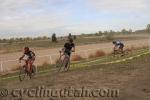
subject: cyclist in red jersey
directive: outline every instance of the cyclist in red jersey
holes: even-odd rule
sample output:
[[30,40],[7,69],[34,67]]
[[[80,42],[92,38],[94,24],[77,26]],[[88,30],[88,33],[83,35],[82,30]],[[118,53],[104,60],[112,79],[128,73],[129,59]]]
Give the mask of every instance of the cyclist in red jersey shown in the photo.
[[27,60],[26,58],[25,62],[27,66],[27,70],[30,74],[31,72],[32,66],[35,60],[35,53],[28,48],[30,47],[25,47],[24,50],[23,55],[19,58],[20,62],[25,56],[27,56]]

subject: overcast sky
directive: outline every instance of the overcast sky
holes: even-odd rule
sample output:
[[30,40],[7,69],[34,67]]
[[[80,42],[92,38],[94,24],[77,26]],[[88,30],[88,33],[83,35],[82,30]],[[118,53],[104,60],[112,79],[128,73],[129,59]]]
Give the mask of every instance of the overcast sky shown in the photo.
[[150,0],[0,0],[0,38],[18,37],[27,36],[40,36],[47,35],[47,36],[54,32],[57,34],[61,35],[65,35],[71,32],[75,34],[95,32],[101,30],[120,30],[123,28],[136,30],[137,29],[141,29],[145,28],[147,24],[150,24]]

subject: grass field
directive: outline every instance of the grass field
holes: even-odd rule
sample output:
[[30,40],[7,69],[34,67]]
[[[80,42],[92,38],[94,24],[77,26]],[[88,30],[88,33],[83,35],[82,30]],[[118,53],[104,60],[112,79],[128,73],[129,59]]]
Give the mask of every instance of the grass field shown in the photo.
[[[138,50],[133,53],[128,55],[124,57],[115,57],[115,58],[111,56],[107,57],[107,59],[104,57],[95,59],[91,59],[88,61],[84,61],[78,62],[78,67],[77,67],[73,65],[77,63],[72,64],[71,69],[69,72],[56,73],[52,71],[51,72],[49,68],[54,67],[52,66],[47,66],[48,70],[50,71],[45,71],[43,70],[47,68],[42,69],[38,69],[44,72],[38,73],[38,74],[35,78],[31,80],[27,80],[23,82],[19,82],[18,78],[14,78],[5,80],[0,80],[0,88],[5,88],[9,90],[10,91],[14,89],[20,89],[25,88],[30,89],[35,88],[38,86],[44,86],[49,89],[54,88],[58,89],[61,88],[66,88],[72,86],[70,87],[79,88],[84,87],[94,89],[104,88],[113,89],[118,89],[119,91],[119,96],[117,97],[83,97],[85,98],[77,97],[60,97],[62,98],[52,97],[51,98],[51,99],[58,100],[106,100],[149,100],[150,96],[150,88],[149,90],[150,84],[149,74],[150,67],[150,63],[148,59],[150,59],[150,54],[145,54],[129,60],[112,64],[100,64],[104,62],[114,61],[131,57],[142,54],[147,51],[149,51],[145,49],[143,50]],[[4,98],[0,97],[1,100],[12,99],[18,99],[22,98],[24,100],[28,99],[37,100],[42,100],[40,99],[46,100],[50,99],[50,97],[37,97],[37,98],[25,96],[21,97],[12,97],[10,94],[9,96]],[[96,62],[96,65],[93,65],[93,61]],[[83,66],[86,62],[88,64],[87,65],[83,67]],[[8,75],[4,77],[7,77],[11,75]],[[25,92],[24,95],[26,95]],[[102,59],[104,60],[99,60]]]
[[[116,55],[117,56],[111,55],[105,55],[107,56],[93,58],[85,59],[78,61],[72,61],[70,67],[71,67],[70,70],[78,69],[79,68],[86,67],[94,65],[98,65],[108,63],[114,62],[120,60],[118,61],[124,62],[124,59],[126,63],[126,59],[131,59],[129,58],[134,57],[138,55],[143,55],[143,54],[148,52],[148,49],[137,49],[139,50],[134,50],[131,52],[130,52],[124,56]],[[41,66],[37,66],[37,72],[40,74],[46,73],[50,71],[50,72],[56,70],[55,65],[55,64],[53,65],[45,64]],[[18,78],[19,71],[14,71],[14,73],[8,73],[4,75],[1,75],[0,77],[0,81],[2,78],[2,80],[6,78],[7,79],[13,79],[13,75],[15,79],[16,77]]]
[[[74,55],[78,56],[82,56],[80,57],[84,59],[86,58],[93,58],[95,56],[100,56],[102,51],[103,52],[105,53],[103,54],[107,54],[106,55],[112,52],[112,50],[113,46],[111,42],[106,42],[108,43],[101,43],[85,45],[80,46],[76,45],[76,52],[72,54],[74,59]],[[55,48],[53,49],[36,50],[32,50],[36,53],[36,59],[34,64],[38,66],[39,66],[52,63],[53,65],[57,59],[58,59],[59,55],[58,51],[62,48]],[[8,62],[3,62],[2,65],[3,70],[1,71],[6,72],[7,72],[17,69],[19,65],[18,60],[15,59],[17,59],[22,55],[21,52],[18,52],[14,53],[2,54],[0,55],[1,61],[15,60],[16,61]],[[148,46],[148,39],[142,39],[138,40],[128,40],[124,41],[125,43],[125,49],[131,49],[142,48],[146,46]],[[50,61],[50,56],[42,56],[45,55],[52,55]],[[98,54],[95,53],[98,52]],[[57,55],[54,55],[55,54]],[[91,56],[92,54],[92,57]]]
[[[1,51],[0,49],[0,54],[9,53],[21,51],[24,46],[28,46],[37,50],[41,49],[54,48],[62,47],[65,41],[64,39],[58,39],[60,40],[56,43],[51,42],[51,39],[45,39],[43,40],[33,40],[18,42],[20,41],[16,42],[10,42],[0,43]],[[106,39],[108,38],[97,36],[81,36],[77,37],[77,39],[75,41],[76,45],[80,45],[93,44],[99,43],[110,42],[114,39],[119,40],[117,39],[122,40],[133,40],[144,39],[148,38],[148,35],[138,35],[134,34],[136,35],[114,35],[112,38],[112,39]]]
[[[121,57],[120,55],[115,56],[108,54],[110,55],[107,54],[101,57],[96,56],[92,57],[85,58],[79,61],[75,61],[71,63],[71,66],[69,71],[67,72],[63,72],[59,73],[57,72],[54,64],[50,65],[46,63],[42,66],[38,66],[38,72],[37,74],[32,80],[28,79],[22,82],[19,81],[18,76],[18,70],[11,73],[5,74],[0,76],[0,90],[0,95],[3,95],[1,91],[1,89],[7,89],[9,94],[6,98],[1,96],[0,97],[0,100],[31,100],[68,100],[149,100],[150,96],[150,88],[149,90],[150,84],[149,74],[150,66],[149,58],[150,60],[150,54],[148,49],[137,49],[138,47],[143,48],[142,46],[146,44],[148,42],[147,37],[142,37],[141,39],[141,36],[134,39],[134,36],[129,38],[127,37],[123,37],[127,44],[128,47],[130,43],[130,47],[135,46],[135,48],[126,55]],[[27,91],[22,91],[23,95],[21,96],[15,96],[17,97],[12,96],[12,91],[15,89],[19,90],[26,89],[28,90],[33,89],[39,87],[39,86],[43,86],[47,89],[62,89],[72,87],[76,89],[76,88],[80,88],[84,87],[92,90],[97,89],[114,89],[119,91],[119,95],[116,97],[101,97],[103,96],[95,97],[83,97],[85,98],[79,97],[29,97]],[[101,50],[110,51],[112,51],[110,49],[112,45],[109,43],[103,43],[99,44],[87,45],[79,46],[78,45],[77,50],[83,50],[89,48],[101,47]],[[1,58],[5,58],[7,57],[12,58],[9,56],[15,57],[20,55],[20,53],[11,53],[9,54],[5,54],[1,55]],[[49,51],[50,50],[40,51],[39,50],[39,54],[48,53]],[[93,40],[93,38],[96,44],[97,39],[94,39],[95,37],[91,37],[91,44]],[[89,51],[87,55],[96,53],[94,51]],[[56,49],[51,49],[51,54],[53,50],[55,53],[58,49],[57,47]],[[83,37],[88,40],[89,40],[89,37]],[[83,44],[89,44],[85,41],[86,43]],[[121,37],[117,37],[117,38],[121,38],[122,36]],[[78,41],[79,43],[82,41]],[[98,40],[99,38],[96,37]],[[46,48],[48,47],[43,47]]]

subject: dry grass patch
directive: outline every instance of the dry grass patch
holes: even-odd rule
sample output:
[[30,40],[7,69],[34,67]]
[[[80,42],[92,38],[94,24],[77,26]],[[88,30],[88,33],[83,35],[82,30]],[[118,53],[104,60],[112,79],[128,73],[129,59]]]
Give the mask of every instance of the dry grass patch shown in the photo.
[[50,64],[46,61],[44,61],[42,65],[44,68],[44,66],[48,66]]

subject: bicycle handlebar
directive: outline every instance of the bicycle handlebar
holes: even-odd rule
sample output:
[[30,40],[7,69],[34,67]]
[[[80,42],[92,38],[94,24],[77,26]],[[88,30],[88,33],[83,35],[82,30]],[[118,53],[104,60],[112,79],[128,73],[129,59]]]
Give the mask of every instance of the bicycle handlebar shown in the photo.
[[26,59],[19,59],[19,63],[21,63],[21,61],[26,61]]

